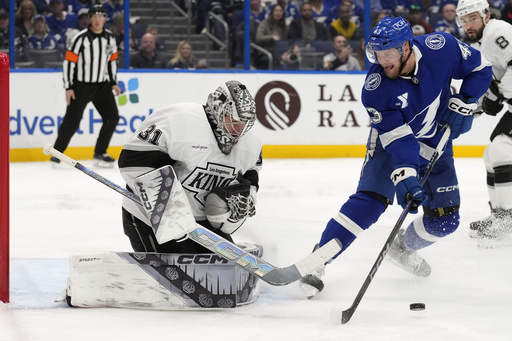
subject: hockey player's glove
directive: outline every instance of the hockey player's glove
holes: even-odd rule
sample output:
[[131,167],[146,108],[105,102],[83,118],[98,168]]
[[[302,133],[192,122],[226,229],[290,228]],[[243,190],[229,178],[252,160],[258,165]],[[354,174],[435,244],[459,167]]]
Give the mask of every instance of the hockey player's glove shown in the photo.
[[240,183],[224,187],[219,187],[212,190],[206,198],[205,205],[205,215],[214,228],[221,228],[223,223],[227,221],[234,223],[238,222],[244,219],[248,216],[254,216],[256,212],[255,207],[256,199],[256,187],[252,186],[249,181],[243,179],[239,179]]
[[403,208],[407,205],[408,197],[410,197],[413,201],[411,208],[410,213],[417,213],[420,205],[424,204],[428,197],[421,187],[421,186],[417,178],[417,172],[414,168],[408,167],[399,167],[394,170],[391,175],[391,179],[395,186],[398,204]]
[[503,108],[503,103],[504,97],[500,94],[497,81],[493,80],[490,85],[489,89],[484,95],[482,102],[482,108],[485,113],[489,115],[494,116],[498,114]]
[[494,138],[500,134],[504,134],[510,137],[512,137],[512,112],[508,111],[506,111],[500,120],[498,124],[492,133],[490,139],[493,142]]
[[454,139],[467,132],[471,129],[473,120],[473,111],[477,109],[477,99],[475,98],[462,97],[459,93],[451,97],[447,108],[443,114],[440,124],[443,125],[448,124],[451,128],[450,139]]

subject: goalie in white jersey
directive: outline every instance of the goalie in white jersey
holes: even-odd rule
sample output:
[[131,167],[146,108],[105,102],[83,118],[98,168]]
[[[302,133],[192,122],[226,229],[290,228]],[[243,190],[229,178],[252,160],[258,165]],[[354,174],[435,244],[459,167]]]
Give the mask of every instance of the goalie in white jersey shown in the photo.
[[487,173],[487,183],[490,197],[491,215],[488,217],[470,224],[470,235],[479,239],[479,246],[484,247],[507,246],[512,245],[512,84],[512,26],[503,20],[490,19],[489,5],[487,0],[459,0],[457,8],[457,22],[465,31],[473,47],[481,51],[485,58],[492,64],[493,80],[489,89],[481,101],[483,111],[487,114],[494,116],[503,111],[504,113],[490,137],[491,142],[484,152],[484,161]]
[[[250,130],[256,118],[256,109],[254,99],[245,86],[237,81],[228,81],[208,96],[206,105],[191,103],[179,103],[154,111],[144,122],[124,146],[119,159],[120,170],[129,190],[133,192],[135,179],[139,176],[164,166],[171,165],[184,189],[196,222],[232,241],[230,235],[240,227],[248,217],[255,215],[256,192],[258,188],[258,174],[262,165],[260,140]],[[122,209],[124,232],[129,238],[133,249],[138,252],[179,253],[206,253],[210,252],[189,239],[179,243],[173,240],[159,245],[143,207],[130,200],[124,200]]]

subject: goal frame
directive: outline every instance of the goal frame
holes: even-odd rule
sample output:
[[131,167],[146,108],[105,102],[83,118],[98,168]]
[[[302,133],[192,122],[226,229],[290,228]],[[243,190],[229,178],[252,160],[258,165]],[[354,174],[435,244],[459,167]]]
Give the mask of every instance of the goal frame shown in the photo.
[[0,52],[0,302],[9,303],[10,261],[9,236],[10,223],[9,225],[9,186],[10,138],[9,121],[10,113],[9,100],[10,96],[9,89],[9,57],[6,53]]

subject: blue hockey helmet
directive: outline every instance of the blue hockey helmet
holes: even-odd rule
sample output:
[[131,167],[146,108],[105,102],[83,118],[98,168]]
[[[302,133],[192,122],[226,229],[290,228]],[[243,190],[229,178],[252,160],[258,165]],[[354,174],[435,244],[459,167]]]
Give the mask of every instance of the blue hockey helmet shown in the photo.
[[371,63],[378,63],[375,51],[382,51],[396,48],[401,56],[403,56],[403,47],[406,42],[412,43],[414,35],[409,22],[402,17],[394,17],[386,16],[377,23],[371,33],[366,47],[366,55]]

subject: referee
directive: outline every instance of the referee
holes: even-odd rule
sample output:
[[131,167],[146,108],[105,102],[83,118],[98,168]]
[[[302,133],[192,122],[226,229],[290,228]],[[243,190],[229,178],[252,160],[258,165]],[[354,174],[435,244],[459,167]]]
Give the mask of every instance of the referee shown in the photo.
[[[63,64],[63,78],[66,91],[66,98],[67,108],[66,113],[58,131],[58,136],[54,145],[55,149],[62,152],[66,149],[72,137],[78,129],[86,106],[90,101],[95,106],[103,121],[95,147],[94,154],[94,165],[102,167],[113,167],[116,161],[107,152],[107,148],[114,133],[119,119],[119,115],[112,90],[118,95],[122,92],[117,84],[117,65],[118,53],[115,39],[111,32],[104,29],[104,25],[107,20],[107,13],[102,5],[95,5],[89,9],[90,24],[88,28],[78,33],[73,39],[70,47],[66,54]],[[51,157],[52,165],[57,165],[61,160]]]

